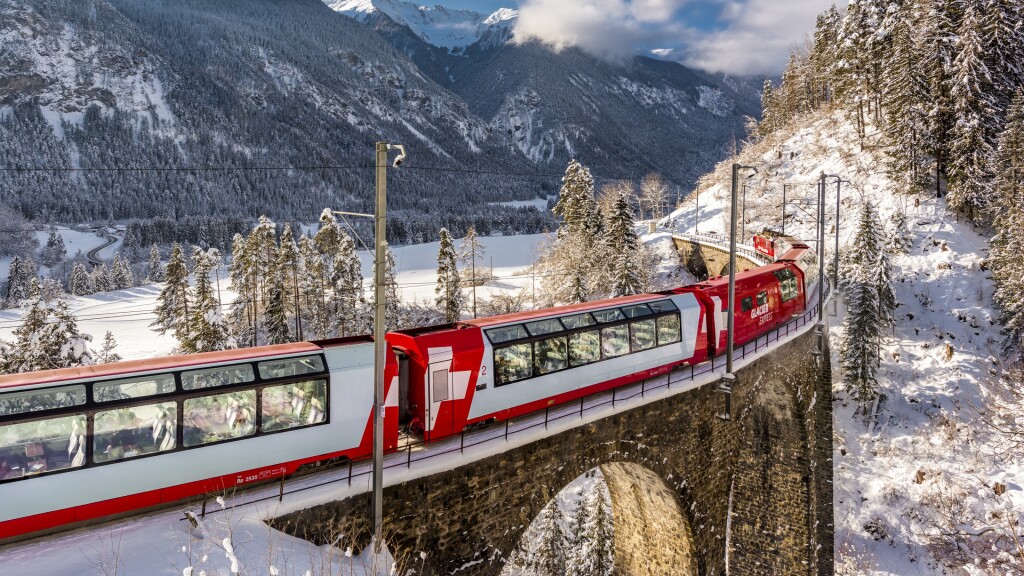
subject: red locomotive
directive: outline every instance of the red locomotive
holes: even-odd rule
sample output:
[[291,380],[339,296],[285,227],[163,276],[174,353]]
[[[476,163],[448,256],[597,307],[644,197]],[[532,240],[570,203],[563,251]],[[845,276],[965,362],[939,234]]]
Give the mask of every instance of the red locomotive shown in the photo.
[[[369,458],[372,444],[373,341],[362,337],[236,350],[5,376],[0,376],[0,530],[1,542],[291,474],[303,465],[331,459]],[[726,350],[727,278],[719,277],[697,284],[666,291],[389,333],[387,337],[385,450],[397,450],[400,428],[431,443],[475,426],[514,417],[707,360]],[[736,275],[735,345],[743,345],[806,310],[806,290],[816,282],[814,255],[805,245],[795,244],[776,263]]]

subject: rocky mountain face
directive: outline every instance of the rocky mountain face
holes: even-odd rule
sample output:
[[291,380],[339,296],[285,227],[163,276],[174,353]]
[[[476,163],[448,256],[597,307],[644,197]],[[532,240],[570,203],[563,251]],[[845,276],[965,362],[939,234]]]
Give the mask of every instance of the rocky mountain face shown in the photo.
[[[547,196],[556,190],[567,160],[579,157],[600,178],[637,178],[658,170],[685,191],[742,131],[743,116],[757,114],[757,82],[736,81],[645,58],[612,64],[571,49],[557,54],[540,45],[509,43],[514,17],[392,8],[402,23],[376,8],[348,18],[319,0],[164,0],[4,0],[0,12],[0,165],[25,168],[64,167],[87,170],[0,172],[3,201],[30,218],[71,222],[98,219],[252,218],[263,213],[279,219],[313,221],[324,207],[362,211],[372,210],[374,141],[402,142],[409,148],[409,162],[390,176],[390,208],[395,218],[392,242],[432,239],[442,224],[457,234],[471,223],[484,233],[537,231],[552,224],[548,214],[494,203]],[[425,36],[423,21],[444,29],[447,16],[467,25],[465,36]]]

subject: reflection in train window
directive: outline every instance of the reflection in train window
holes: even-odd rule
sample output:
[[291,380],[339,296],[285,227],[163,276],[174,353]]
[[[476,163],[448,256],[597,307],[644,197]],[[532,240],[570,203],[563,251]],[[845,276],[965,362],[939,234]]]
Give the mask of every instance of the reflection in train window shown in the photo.
[[657,335],[658,345],[660,346],[680,341],[681,337],[680,328],[680,319],[677,314],[662,316],[657,318]]
[[628,334],[628,325],[623,324],[604,328],[601,330],[602,348],[602,358],[610,358],[620,356],[629,353],[630,349]]
[[562,336],[534,342],[534,354],[535,366],[534,375],[541,375],[565,369],[567,365],[566,337]]
[[252,382],[256,379],[252,367],[249,363],[230,366],[224,366],[215,368],[185,372],[181,374],[182,385],[185,390],[195,390],[235,384]]
[[532,353],[533,348],[531,343],[523,343],[495,349],[496,386],[502,385],[531,377],[533,365]]
[[125,399],[137,398],[175,392],[175,382],[172,374],[159,374],[144,377],[103,382],[97,382],[93,387],[94,399],[98,402],[107,402]]
[[272,386],[264,388],[261,393],[261,424],[263,432],[294,428],[325,422],[327,410],[327,388],[325,379],[287,384],[280,386]]
[[183,439],[185,447],[200,445],[255,434],[256,390],[245,390],[229,393],[188,399],[184,400]]
[[85,387],[80,385],[49,389],[0,394],[0,416],[34,412],[81,405],[85,405],[86,399]]
[[325,371],[323,362],[320,356],[307,356],[299,358],[291,358],[279,360],[263,362],[259,362],[259,371],[261,379],[271,379],[302,375],[319,373]]
[[598,330],[591,330],[569,335],[569,347],[570,365],[574,367],[582,365],[600,360],[600,336]]
[[86,453],[86,415],[70,415],[41,420],[4,425],[0,426],[0,480],[9,480],[84,465]]
[[175,446],[175,424],[177,420],[177,406],[175,402],[165,402],[156,404],[121,408],[96,413],[94,420],[93,445],[93,462],[100,463],[134,457],[143,454],[172,450]]
[[636,352],[656,347],[656,333],[655,320],[652,318],[644,320],[631,322],[629,326],[630,333],[631,351]]

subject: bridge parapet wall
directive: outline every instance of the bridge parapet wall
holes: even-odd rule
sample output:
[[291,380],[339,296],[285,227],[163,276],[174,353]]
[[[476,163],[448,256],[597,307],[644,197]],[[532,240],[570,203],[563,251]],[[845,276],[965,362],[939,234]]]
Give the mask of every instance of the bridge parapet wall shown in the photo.
[[[710,277],[728,274],[729,254],[727,239],[707,236],[685,235],[674,234],[672,238],[679,256],[681,265],[689,271],[696,278],[704,280]],[[750,249],[738,249],[736,257],[737,265],[737,272],[749,270],[762,265],[768,261]]]

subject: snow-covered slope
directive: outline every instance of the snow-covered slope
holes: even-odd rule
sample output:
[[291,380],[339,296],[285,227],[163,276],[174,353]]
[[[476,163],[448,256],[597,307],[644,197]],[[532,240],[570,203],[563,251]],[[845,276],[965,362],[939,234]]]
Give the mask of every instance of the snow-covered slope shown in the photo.
[[488,32],[507,29],[513,26],[518,17],[518,11],[506,8],[502,8],[488,15],[470,10],[451,9],[440,5],[429,7],[399,0],[324,0],[327,5],[338,12],[365,22],[368,17],[378,11],[386,15],[399,25],[406,26],[427,43],[454,52],[462,50],[476,43]]
[[[884,338],[879,379],[884,400],[866,416],[844,391],[841,367],[834,362],[834,470],[837,573],[901,575],[942,574],[1024,574],[1024,558],[1018,548],[1024,522],[1024,456],[1003,450],[1004,438],[985,423],[982,413],[993,409],[1002,340],[992,299],[994,285],[986,271],[988,233],[958,219],[934,194],[908,195],[891,180],[878,131],[870,131],[862,145],[853,126],[841,113],[804,119],[798,128],[783,131],[742,152],[738,162],[758,166],[759,174],[747,182],[745,207],[747,238],[764,227],[782,229],[782,184],[787,184],[786,233],[813,239],[816,206],[799,203],[816,198],[814,184],[821,173],[842,175],[853,183],[843,186],[839,225],[840,255],[850,252],[862,202],[874,205],[885,225],[896,210],[906,213],[915,242],[908,253],[893,257],[896,327]],[[727,234],[731,158],[702,181],[699,232]],[[664,222],[687,232],[696,228],[696,203],[691,199]],[[835,184],[829,180],[826,207],[826,258],[831,258],[835,227]],[[842,342],[844,313],[841,297],[838,309],[828,320],[834,358]]]

